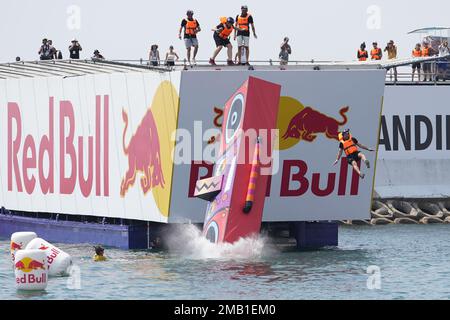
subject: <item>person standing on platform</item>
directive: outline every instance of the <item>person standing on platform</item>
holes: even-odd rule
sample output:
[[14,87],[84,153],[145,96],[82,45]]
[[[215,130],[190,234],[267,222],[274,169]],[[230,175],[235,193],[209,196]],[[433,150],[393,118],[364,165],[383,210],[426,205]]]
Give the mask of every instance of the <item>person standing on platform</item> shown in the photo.
[[[414,82],[414,75],[416,71],[418,72],[417,81],[420,81],[421,66],[420,62],[417,62],[412,64],[412,82]],[[422,53],[421,44],[419,43],[417,43],[415,47],[412,51],[412,57],[414,58],[418,58],[422,57]]]
[[371,51],[371,60],[381,60],[382,58],[382,51],[378,46],[377,42],[373,42],[373,49]]
[[187,59],[189,64],[191,64],[191,48],[194,48],[193,57],[192,61],[195,66],[196,62],[196,58],[198,51],[199,46],[198,44],[197,33],[201,31],[200,25],[198,21],[193,18],[194,13],[191,9],[186,12],[187,18],[183,19],[181,23],[181,26],[179,30],[179,34],[178,36],[181,40],[181,34],[184,28],[184,40],[187,52]]
[[248,13],[248,8],[245,4],[241,8],[241,14],[236,16],[236,21],[235,21],[237,29],[234,34],[234,40],[237,40],[238,48],[238,63],[242,65],[242,51],[245,50],[246,62],[245,64],[249,65],[249,52],[250,30],[251,25],[253,35],[256,40],[257,36],[255,30],[253,16]]
[[360,48],[357,52],[357,55],[358,61],[367,61],[368,57],[368,51],[366,49],[366,45],[364,41],[360,46]]

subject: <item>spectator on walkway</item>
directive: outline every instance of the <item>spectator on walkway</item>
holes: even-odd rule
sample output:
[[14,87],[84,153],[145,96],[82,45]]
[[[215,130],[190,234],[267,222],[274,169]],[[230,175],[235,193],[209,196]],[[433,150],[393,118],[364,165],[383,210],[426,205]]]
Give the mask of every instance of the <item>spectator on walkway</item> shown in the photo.
[[[432,81],[432,75],[431,66],[431,62],[425,62],[422,64],[422,68],[425,82],[429,79],[429,81]],[[432,50],[430,47],[430,46],[429,42],[425,42],[423,43],[422,52],[422,57],[428,57],[432,56]]]
[[366,49],[366,45],[364,41],[360,46],[360,48],[357,53],[358,62],[359,61],[366,61],[368,58],[368,51]]
[[241,13],[236,16],[235,25],[236,28],[234,34],[234,40],[237,40],[238,50],[238,63],[243,64],[241,57],[244,49],[245,49],[246,65],[249,65],[249,51],[250,31],[250,27],[251,27],[254,38],[257,39],[256,31],[255,30],[253,17],[248,11],[248,7],[244,4],[241,8]]
[[80,59],[80,53],[78,52],[82,51],[82,48],[77,39],[73,39],[71,42],[71,45],[69,46],[70,58],[71,59]]
[[179,58],[178,54],[174,51],[174,47],[170,45],[169,50],[166,54],[165,63],[166,66],[175,66],[175,61],[178,61],[179,59]]
[[[239,28],[234,25],[235,21],[231,16],[227,18],[223,17],[220,20],[220,24],[215,27],[217,28],[212,29],[213,33],[213,38],[216,44],[216,48],[212,56],[209,61],[209,64],[216,66],[215,59],[218,55],[224,46],[227,48],[227,65],[231,66],[234,65],[232,51],[233,48],[230,42],[230,35],[234,30],[243,31],[243,30]],[[238,56],[238,60],[241,58]]]
[[53,45],[52,40],[49,39],[47,43],[48,43],[49,47],[50,47],[51,59],[57,59],[57,51],[55,47]]
[[181,34],[184,28],[184,39],[185,45],[187,52],[187,59],[189,64],[191,64],[191,48],[194,47],[193,58],[193,64],[196,65],[196,58],[199,46],[198,44],[197,33],[201,31],[200,25],[198,21],[193,18],[194,13],[192,10],[188,10],[186,14],[188,17],[182,20],[181,25],[179,32],[179,39],[181,39]]
[[287,37],[285,37],[280,47],[281,50],[279,54],[280,61],[280,65],[284,66],[288,64],[289,58],[289,56],[292,52],[291,47],[288,42],[289,42],[289,38]]
[[93,60],[96,59],[103,60],[105,59],[103,55],[100,55],[102,54],[98,51],[100,50],[95,50],[93,54],[94,54],[92,58]]
[[151,65],[157,67],[155,66],[159,66],[160,62],[160,56],[158,48],[158,45],[154,44],[153,46],[152,44],[149,54],[149,60]]
[[[420,81],[421,66],[422,65],[418,62],[412,64],[412,80],[414,83],[414,76],[416,69],[418,73],[417,80]],[[419,43],[418,42],[412,52],[412,57],[414,58],[418,58],[422,57],[422,53],[421,44]]]
[[446,81],[448,65],[448,60],[449,60],[448,56],[450,55],[450,50],[448,46],[448,41],[444,40],[442,44],[438,47],[439,55],[439,57],[447,57],[447,59],[446,60],[442,60],[438,62],[438,78],[442,78],[444,82],[445,81]]
[[42,40],[42,44],[38,52],[38,53],[40,56],[40,60],[52,60],[51,49],[46,38],[45,38]]
[[[390,40],[387,44],[384,50],[384,51],[388,53],[388,60],[392,60],[397,58],[397,48],[395,45],[393,40]],[[395,68],[393,68],[389,70],[390,74],[390,79],[392,82],[392,71],[394,71],[395,82],[396,80],[397,82],[397,68],[393,67]]]
[[371,60],[381,60],[382,58],[382,52],[381,48],[378,48],[378,46],[377,42],[373,42],[373,49],[371,51]]

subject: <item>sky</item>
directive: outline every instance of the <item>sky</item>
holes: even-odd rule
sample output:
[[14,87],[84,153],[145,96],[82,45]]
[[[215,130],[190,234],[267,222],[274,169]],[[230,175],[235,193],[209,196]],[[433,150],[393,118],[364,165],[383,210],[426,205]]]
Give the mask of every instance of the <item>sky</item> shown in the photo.
[[[251,60],[261,60],[278,59],[279,47],[284,37],[289,36],[292,49],[291,60],[354,60],[359,44],[364,41],[369,45],[376,39],[382,48],[391,38],[398,46],[399,57],[409,57],[413,46],[421,39],[421,35],[406,35],[409,30],[433,26],[450,26],[450,0],[434,0],[432,7],[416,0],[350,0],[338,1],[334,0],[294,1],[286,0],[281,2],[262,0],[229,0],[224,2],[201,0],[146,1],[142,0],[113,1],[101,0],[31,0],[13,1],[1,0],[0,5],[0,38],[2,42],[0,53],[0,62],[13,62],[18,55],[24,60],[37,60],[42,38],[52,39],[55,47],[63,52],[64,59],[68,57],[68,47],[72,38],[76,36],[83,48],[81,58],[90,58],[96,48],[108,59],[147,59],[150,46],[154,43],[159,45],[161,56],[164,56],[169,46],[173,44],[181,59],[185,57],[184,43],[177,36],[181,21],[187,9],[193,9],[203,31],[198,35],[200,47],[197,60],[208,60],[215,48],[211,28],[217,25],[221,16],[236,16],[240,11],[240,6],[246,4],[254,18],[258,39],[250,38]],[[222,60],[226,58],[224,49],[217,59]]]

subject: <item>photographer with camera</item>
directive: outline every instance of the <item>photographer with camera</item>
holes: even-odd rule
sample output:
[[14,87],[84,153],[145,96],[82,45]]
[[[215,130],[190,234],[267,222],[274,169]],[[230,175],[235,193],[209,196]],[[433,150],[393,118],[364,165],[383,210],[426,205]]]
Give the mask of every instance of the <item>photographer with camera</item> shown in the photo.
[[[387,52],[388,54],[388,60],[395,59],[397,58],[397,48],[394,44],[394,40],[390,40],[387,44],[384,50],[384,52]],[[393,69],[390,69],[390,78],[392,82],[392,70],[394,71],[395,82],[396,80],[397,82],[397,69],[394,67]]]
[[71,59],[80,59],[80,55],[79,52],[82,51],[82,47],[81,46],[77,40],[78,39],[74,39],[71,41],[71,45],[69,46],[70,58]]
[[283,65],[287,65],[289,60],[289,55],[293,52],[291,51],[291,47],[288,43],[290,38],[286,37],[285,37],[280,47],[281,50],[279,54],[280,61],[280,65],[285,66]]

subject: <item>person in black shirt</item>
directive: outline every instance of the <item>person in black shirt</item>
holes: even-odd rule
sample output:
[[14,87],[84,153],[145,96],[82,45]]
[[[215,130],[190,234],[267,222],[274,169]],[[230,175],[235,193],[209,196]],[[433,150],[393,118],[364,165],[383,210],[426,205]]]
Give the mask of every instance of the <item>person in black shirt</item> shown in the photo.
[[45,37],[42,41],[42,44],[38,52],[38,53],[40,56],[40,60],[51,60],[52,58],[52,51],[47,39]]
[[201,31],[200,25],[198,21],[193,18],[194,13],[192,10],[188,10],[186,14],[187,14],[187,18],[182,20],[181,25],[179,32],[179,39],[181,39],[181,33],[184,28],[184,40],[187,52],[187,59],[190,65],[191,63],[191,48],[194,47],[193,59],[193,63],[196,64],[196,56],[199,48],[198,41],[196,34]]
[[333,165],[336,165],[341,157],[343,152],[345,152],[347,158],[348,164],[352,166],[354,171],[363,179],[365,176],[365,174],[361,173],[357,163],[360,159],[364,162],[367,168],[370,168],[370,162],[366,159],[365,155],[358,150],[358,147],[367,150],[371,152],[374,150],[367,147],[360,143],[359,143],[357,139],[352,137],[349,129],[344,130],[346,131],[339,133],[339,149],[337,157]]
[[222,49],[223,47],[227,47],[227,65],[234,65],[232,58],[232,46],[229,39],[232,32],[235,30],[241,31],[243,29],[240,29],[234,25],[234,20],[232,17],[224,18],[223,22],[221,19],[221,24],[217,25],[215,29],[211,29],[214,32],[213,37],[216,44],[216,49],[213,54],[209,61],[210,65],[216,65],[215,59]]
[[238,56],[239,64],[242,64],[241,58],[242,56],[242,51],[244,47],[246,50],[246,64],[249,65],[249,49],[250,29],[250,25],[254,36],[257,40],[257,36],[255,30],[253,18],[248,12],[248,6],[241,6],[241,14],[236,16],[236,27],[243,30],[236,30],[234,34],[234,40],[238,39],[237,40],[238,46]]
[[79,59],[80,57],[80,56],[79,52],[82,51],[82,48],[78,41],[75,39],[74,39],[71,41],[71,45],[69,46],[70,58],[71,59]]

